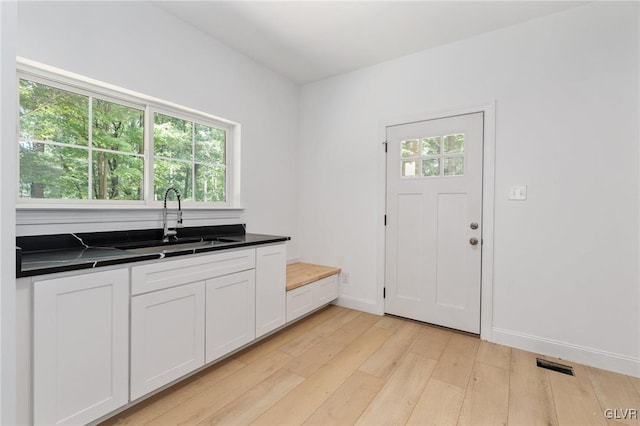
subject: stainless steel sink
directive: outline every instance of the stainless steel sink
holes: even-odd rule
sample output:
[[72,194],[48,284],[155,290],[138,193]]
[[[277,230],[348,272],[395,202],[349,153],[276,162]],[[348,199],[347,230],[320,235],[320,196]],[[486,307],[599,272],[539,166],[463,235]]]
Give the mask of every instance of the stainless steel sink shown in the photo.
[[169,244],[165,244],[154,246],[143,247],[126,249],[127,253],[128,252],[139,254],[145,254],[164,253],[171,252],[194,249],[205,247],[213,246],[217,241],[199,241],[197,242],[183,243]]

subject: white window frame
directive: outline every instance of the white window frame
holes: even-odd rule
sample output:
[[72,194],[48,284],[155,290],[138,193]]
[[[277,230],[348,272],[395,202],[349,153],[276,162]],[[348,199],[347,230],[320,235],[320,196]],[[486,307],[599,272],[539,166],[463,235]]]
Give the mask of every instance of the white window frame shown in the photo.
[[[32,199],[20,197],[17,185],[14,189],[17,209],[86,209],[161,208],[163,203],[154,199],[153,166],[154,157],[153,146],[153,127],[154,113],[158,113],[221,129],[226,132],[225,145],[225,165],[226,169],[225,190],[225,202],[182,201],[183,209],[240,209],[240,166],[239,162],[240,144],[240,124],[209,114],[76,74],[18,57],[16,85],[20,79],[26,79],[81,95],[94,97],[144,111],[144,143],[143,200],[98,200]],[[16,150],[16,182],[20,181],[19,150]],[[16,139],[20,138],[16,128]]]
[[[233,155],[233,151],[230,147],[229,139],[233,137],[233,127],[228,125],[217,122],[206,122],[194,115],[177,110],[152,106],[150,104],[145,113],[145,152],[148,153],[148,170],[149,176],[145,176],[145,183],[148,179],[152,179],[152,171],[155,158],[154,145],[154,137],[152,129],[152,125],[155,113],[171,116],[183,120],[214,127],[225,131],[225,161],[226,165],[225,194],[228,199],[232,187],[230,184],[232,177],[229,172],[229,163]],[[145,185],[145,200],[153,201],[154,193],[153,183],[151,181],[150,185]],[[221,203],[193,202],[185,202],[185,204],[193,204],[191,203],[216,205]],[[183,160],[191,164],[202,163],[194,160]],[[195,194],[195,179],[192,189]],[[148,147],[146,144],[148,138]],[[146,191],[150,192],[148,195]]]

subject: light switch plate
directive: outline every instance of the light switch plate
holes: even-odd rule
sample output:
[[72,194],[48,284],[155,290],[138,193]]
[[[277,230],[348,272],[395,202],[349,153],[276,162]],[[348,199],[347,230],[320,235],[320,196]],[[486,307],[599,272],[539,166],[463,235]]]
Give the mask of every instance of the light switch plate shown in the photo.
[[512,200],[517,200],[521,201],[527,199],[527,187],[523,185],[519,185],[521,186],[512,186],[510,189],[510,194],[509,199]]

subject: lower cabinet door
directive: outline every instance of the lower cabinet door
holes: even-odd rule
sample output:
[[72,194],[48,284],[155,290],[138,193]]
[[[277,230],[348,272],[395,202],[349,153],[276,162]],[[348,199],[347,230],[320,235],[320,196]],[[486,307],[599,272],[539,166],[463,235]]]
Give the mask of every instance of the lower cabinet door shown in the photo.
[[255,270],[251,270],[231,274],[206,281],[206,363],[211,362],[248,343],[255,339]]
[[34,281],[33,402],[34,425],[87,424],[128,403],[128,320],[129,296],[128,269],[84,274],[76,276]]
[[260,337],[284,325],[286,317],[286,248],[285,244],[280,244],[269,246],[256,248],[256,338]]
[[131,399],[134,400],[204,365],[205,282],[199,282],[132,297],[131,308]]

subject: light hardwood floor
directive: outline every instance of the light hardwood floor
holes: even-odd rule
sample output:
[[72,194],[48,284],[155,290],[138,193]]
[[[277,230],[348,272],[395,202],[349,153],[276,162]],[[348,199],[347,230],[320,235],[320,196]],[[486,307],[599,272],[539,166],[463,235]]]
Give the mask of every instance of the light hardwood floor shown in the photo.
[[107,421],[103,425],[130,424],[172,425],[184,424],[263,425],[554,425],[640,425],[637,419],[611,421],[605,418],[604,409],[640,409],[640,380],[622,375],[572,363],[576,376],[572,377],[536,367],[535,354],[481,341],[475,337],[388,316],[381,317],[334,306],[330,306],[253,346],[156,395]]

